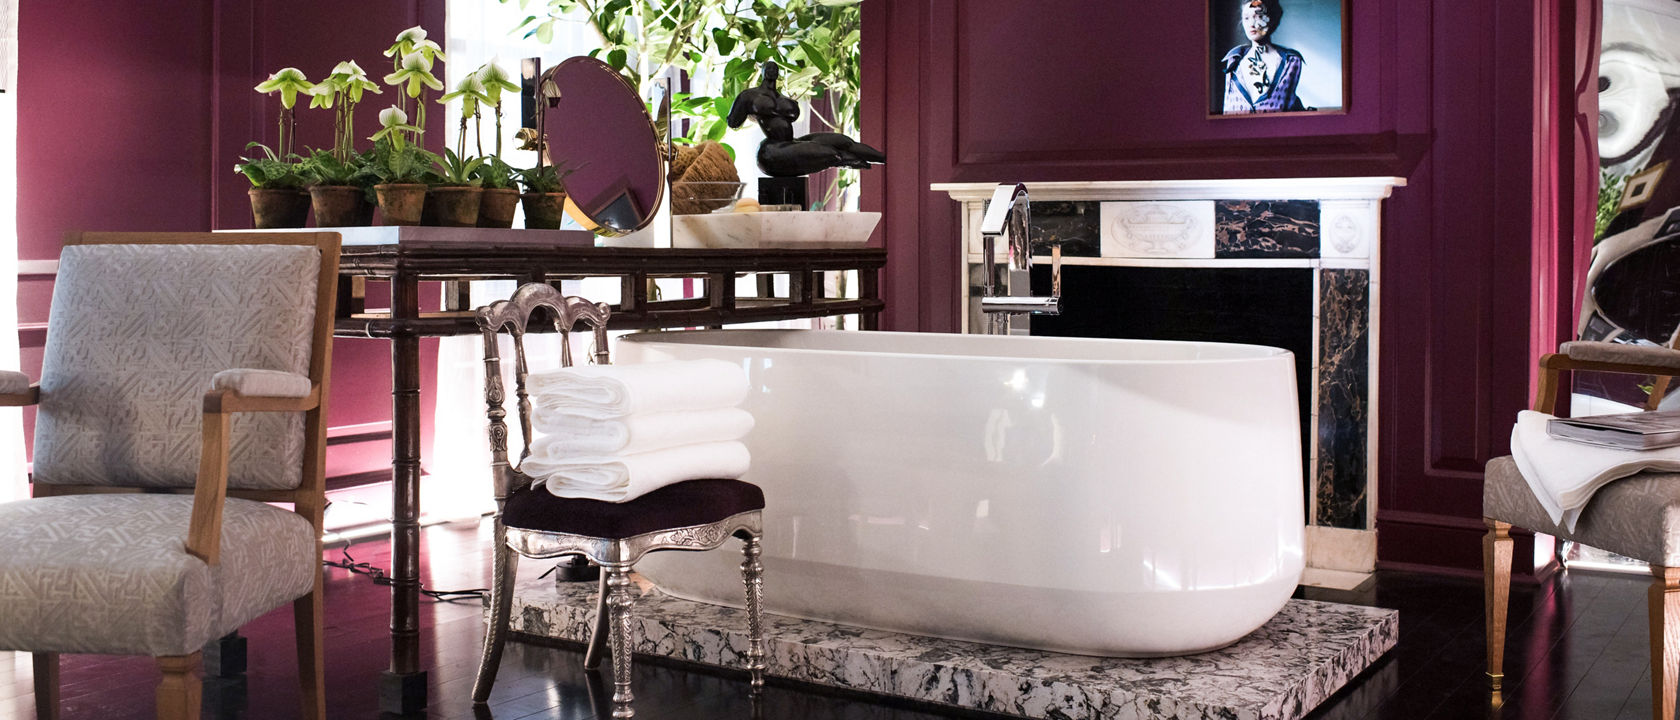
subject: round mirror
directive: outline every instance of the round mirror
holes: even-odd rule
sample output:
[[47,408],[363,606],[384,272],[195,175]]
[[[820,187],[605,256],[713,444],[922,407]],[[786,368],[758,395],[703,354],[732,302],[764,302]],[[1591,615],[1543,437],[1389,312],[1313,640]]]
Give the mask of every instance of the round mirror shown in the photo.
[[649,225],[663,200],[665,171],[658,134],[637,91],[609,65],[588,56],[567,59],[545,73],[539,88],[547,103],[543,118],[550,159],[564,177],[561,182],[567,195],[566,210],[583,228],[605,236],[622,236]]

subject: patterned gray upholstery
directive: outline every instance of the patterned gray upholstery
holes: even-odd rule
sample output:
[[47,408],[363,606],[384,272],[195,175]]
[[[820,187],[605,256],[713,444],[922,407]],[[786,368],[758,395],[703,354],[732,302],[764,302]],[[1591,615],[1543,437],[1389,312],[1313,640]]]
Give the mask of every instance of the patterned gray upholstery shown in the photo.
[[1552,522],[1533,494],[1511,456],[1492,459],[1487,465],[1484,486],[1484,516],[1534,531],[1568,539],[1658,565],[1680,568],[1680,473],[1643,473],[1609,483],[1595,493],[1582,515],[1576,532],[1570,532]]
[[0,505],[0,649],[75,653],[183,655],[200,650],[208,640],[227,634],[267,611],[310,592],[319,571],[315,530],[303,516],[262,503],[229,498],[224,509],[220,562],[214,569],[184,550],[192,503],[191,495],[105,494],[39,498]]
[[1656,366],[1680,371],[1680,351],[1660,346],[1638,345],[1619,343],[1588,341],[1565,342],[1560,348],[1560,352],[1575,360],[1591,362],[1622,363]]
[[[49,318],[34,446],[34,482],[53,484],[192,487],[199,463],[201,400],[216,372],[240,367],[308,374],[320,252],[315,247],[282,245],[74,245],[62,252]],[[302,413],[239,414],[233,420],[229,487],[251,489],[290,489],[299,486],[304,437]]]

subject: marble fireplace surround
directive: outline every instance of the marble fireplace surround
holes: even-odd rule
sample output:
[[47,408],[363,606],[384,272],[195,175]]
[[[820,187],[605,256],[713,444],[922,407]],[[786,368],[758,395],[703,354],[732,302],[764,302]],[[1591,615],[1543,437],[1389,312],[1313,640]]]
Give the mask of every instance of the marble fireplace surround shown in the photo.
[[[1305,534],[1309,584],[1349,587],[1361,581],[1376,565],[1377,353],[1379,330],[1381,202],[1406,181],[1396,177],[1341,177],[1337,178],[1026,183],[1033,203],[1033,238],[1062,240],[1066,266],[1197,269],[1296,268],[1311,270],[1316,301],[1310,312],[1313,342],[1308,407],[1313,408],[1308,435],[1308,522]],[[972,296],[982,258],[979,222],[996,183],[951,183],[931,185],[961,204],[963,328],[979,328]],[[1049,263],[1048,250],[1035,247],[1034,262]],[[1027,294],[1017,275],[1013,294]],[[1016,319],[1012,332],[1024,331]]]

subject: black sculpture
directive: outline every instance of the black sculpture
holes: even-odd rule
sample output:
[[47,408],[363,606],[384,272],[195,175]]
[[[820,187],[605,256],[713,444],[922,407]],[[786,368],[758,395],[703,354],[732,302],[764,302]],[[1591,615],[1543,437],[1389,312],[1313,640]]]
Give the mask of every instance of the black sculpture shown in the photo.
[[791,124],[799,117],[800,109],[796,102],[781,95],[776,86],[780,68],[773,62],[766,62],[763,67],[761,84],[743,91],[736,97],[728,118],[730,128],[738,128],[750,117],[756,120],[766,135],[756,155],[758,167],[767,175],[774,177],[795,177],[835,167],[866,169],[885,160],[884,154],[872,147],[855,141],[841,133],[814,133],[794,138]]

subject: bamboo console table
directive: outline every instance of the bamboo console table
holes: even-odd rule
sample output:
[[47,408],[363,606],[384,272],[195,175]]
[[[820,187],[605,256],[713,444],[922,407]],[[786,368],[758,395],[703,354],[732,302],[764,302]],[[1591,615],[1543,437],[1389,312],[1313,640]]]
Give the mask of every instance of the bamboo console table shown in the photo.
[[[612,308],[609,329],[676,328],[858,314],[862,329],[877,329],[882,304],[878,275],[886,260],[885,249],[667,249],[594,247],[589,233],[570,231],[521,231],[437,228],[345,228],[335,336],[385,338],[392,342],[393,460],[391,659],[380,685],[380,710],[405,715],[426,706],[426,675],[419,661],[420,338],[478,334],[463,281],[509,279],[525,282],[550,282],[587,277],[620,277],[623,300]],[[650,300],[647,281],[658,278],[694,278],[706,281],[703,297],[671,300]],[[859,298],[824,298],[822,272],[858,270]],[[420,282],[445,281],[445,311],[420,312]],[[389,309],[367,309],[363,289],[368,280],[389,282],[391,297]],[[737,297],[734,278],[743,273],[761,273],[758,297]],[[771,297],[766,275],[789,275],[788,297]]]

